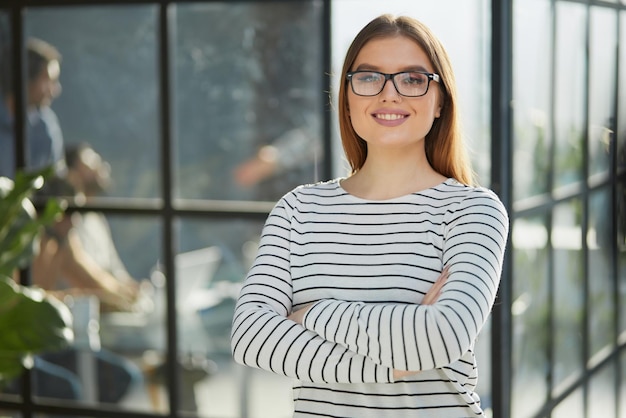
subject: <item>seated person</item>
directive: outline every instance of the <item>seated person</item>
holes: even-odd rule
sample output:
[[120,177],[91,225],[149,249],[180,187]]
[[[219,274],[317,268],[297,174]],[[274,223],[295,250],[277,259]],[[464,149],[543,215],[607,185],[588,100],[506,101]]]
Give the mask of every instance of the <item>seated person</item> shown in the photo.
[[[35,255],[32,265],[32,280],[33,284],[51,292],[61,300],[68,295],[94,295],[98,297],[103,310],[110,311],[131,311],[138,296],[138,283],[134,281],[123,282],[119,280],[97,263],[86,250],[75,227],[81,221],[81,216],[77,213],[63,215],[63,218],[50,227],[40,236],[39,252]],[[56,179],[48,183],[53,184],[64,180]]]
[[[136,299],[132,310],[149,310],[151,306],[150,296],[153,290],[149,280],[138,280],[130,275],[119,255],[116,248],[107,219],[102,213],[90,211],[81,213],[73,218],[74,228],[86,253],[103,269],[125,287],[133,292],[129,295]],[[67,180],[79,196],[87,202],[100,195],[107,190],[110,184],[110,165],[86,142],[75,144],[69,144],[66,148],[65,157],[68,161]]]
[[[148,311],[152,305],[151,294],[153,290],[149,280],[139,281],[131,277],[119,256],[112,238],[110,228],[105,216],[97,212],[90,211],[81,213],[77,212],[67,216],[47,231],[41,239],[41,251],[33,263],[33,282],[44,289],[56,291],[62,290],[65,294],[93,294],[99,297],[103,311]],[[42,194],[60,196],[71,196],[78,204],[89,200],[106,190],[110,182],[110,167],[92,147],[85,143],[67,145],[65,158],[67,162],[67,172],[65,177],[53,179]]]

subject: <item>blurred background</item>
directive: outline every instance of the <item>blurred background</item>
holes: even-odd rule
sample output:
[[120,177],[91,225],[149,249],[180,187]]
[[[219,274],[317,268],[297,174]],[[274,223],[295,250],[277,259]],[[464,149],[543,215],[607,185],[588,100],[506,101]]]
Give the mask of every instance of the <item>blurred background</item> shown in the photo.
[[[380,13],[407,14],[424,22],[439,36],[451,56],[458,84],[463,124],[480,184],[495,189],[509,210],[513,228],[498,301],[478,343],[480,375],[478,390],[488,417],[626,417],[626,188],[626,0],[445,0],[434,2],[401,0],[177,1],[7,0],[0,7],[0,49],[4,63],[19,56],[28,38],[36,37],[53,45],[61,55],[59,81],[62,91],[49,105],[57,116],[66,148],[87,142],[106,171],[107,185],[83,202],[74,201],[69,211],[81,215],[99,213],[128,276],[145,285],[142,308],[97,312],[99,345],[129,362],[141,373],[140,383],[115,403],[87,397],[60,402],[61,397],[37,392],[36,375],[15,394],[0,392],[0,416],[21,417],[103,416],[112,417],[288,417],[291,413],[291,381],[264,372],[244,369],[232,363],[229,352],[230,321],[237,291],[253,258],[265,217],[277,199],[297,185],[347,175],[335,115],[339,71],[350,41],[365,24]],[[86,393],[100,390],[90,373],[77,372]],[[12,94],[26,94],[25,73],[22,84],[10,83]],[[4,72],[25,67],[25,61],[1,66]],[[17,148],[27,146],[23,137],[14,132]]]

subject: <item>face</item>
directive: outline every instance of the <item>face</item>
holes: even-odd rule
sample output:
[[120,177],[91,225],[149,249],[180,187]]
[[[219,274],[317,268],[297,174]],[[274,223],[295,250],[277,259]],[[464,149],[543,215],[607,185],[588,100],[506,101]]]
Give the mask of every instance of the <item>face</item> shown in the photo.
[[60,66],[58,61],[54,60],[48,63],[47,67],[42,70],[37,78],[29,83],[28,93],[29,105],[37,107],[49,106],[52,102],[61,92],[61,86],[59,81],[60,71]]
[[[432,80],[425,95],[418,97],[401,96],[396,90],[392,80],[388,80],[380,93],[375,96],[357,96],[348,85],[347,98],[349,113],[353,128],[359,136],[367,142],[369,151],[380,146],[423,146],[423,140],[430,130],[435,118],[439,117],[441,108],[441,96],[437,83]],[[433,73],[434,69],[426,54],[414,40],[401,36],[370,40],[365,44],[357,56],[350,71],[369,70],[392,74],[399,72],[413,70]]]
[[110,182],[110,168],[109,164],[102,160],[101,156],[92,149],[88,148],[80,152],[79,158],[74,167],[71,168],[68,177],[76,189],[82,192],[87,196],[95,196],[107,189]]

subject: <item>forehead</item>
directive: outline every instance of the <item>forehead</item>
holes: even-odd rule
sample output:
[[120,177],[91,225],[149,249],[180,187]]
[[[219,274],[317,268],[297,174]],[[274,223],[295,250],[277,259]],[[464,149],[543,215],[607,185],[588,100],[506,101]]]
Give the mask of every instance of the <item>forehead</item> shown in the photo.
[[368,41],[360,50],[355,60],[353,67],[365,65],[373,69],[393,71],[416,67],[423,67],[429,71],[433,71],[433,67],[428,56],[419,44],[414,40],[405,36],[396,36],[392,37],[375,38]]

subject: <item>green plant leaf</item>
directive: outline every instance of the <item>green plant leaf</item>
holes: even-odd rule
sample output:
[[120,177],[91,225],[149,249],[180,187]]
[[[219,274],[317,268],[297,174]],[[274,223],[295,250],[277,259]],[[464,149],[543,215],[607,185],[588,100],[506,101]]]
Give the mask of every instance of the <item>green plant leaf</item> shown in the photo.
[[72,320],[69,309],[59,301],[49,296],[41,289],[20,286],[10,279],[15,269],[26,267],[34,255],[38,244],[37,239],[43,227],[52,223],[65,209],[57,199],[49,199],[39,216],[29,198],[53,175],[52,167],[33,173],[17,172],[14,180],[0,176],[0,383],[4,380],[8,380],[20,374],[24,366],[24,359],[31,354],[59,349],[67,346],[73,339],[71,324]]
[[50,224],[62,214],[65,208],[59,199],[48,199],[46,205],[39,216],[29,198],[41,187],[46,180],[55,173],[50,167],[37,172],[25,174],[18,172],[14,181],[4,177],[0,177],[0,274],[10,276],[15,269],[26,267],[34,255],[37,245],[37,239],[42,227]]
[[61,302],[47,295],[43,290],[21,286],[8,277],[0,277],[0,380],[14,377],[17,371],[18,375],[22,368],[22,360],[27,354],[31,354],[64,348],[73,340],[72,319],[69,309]]

